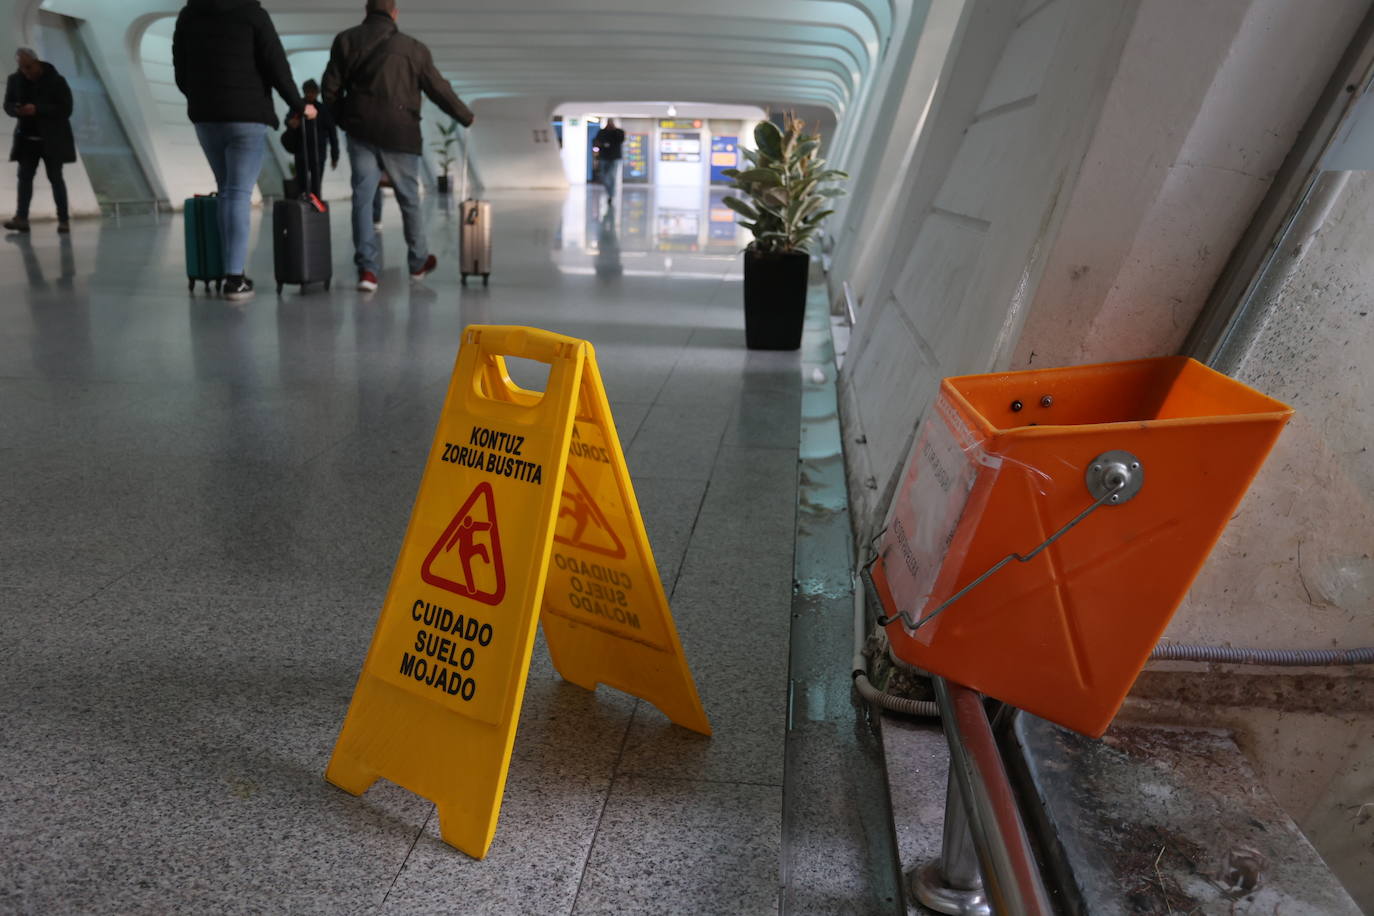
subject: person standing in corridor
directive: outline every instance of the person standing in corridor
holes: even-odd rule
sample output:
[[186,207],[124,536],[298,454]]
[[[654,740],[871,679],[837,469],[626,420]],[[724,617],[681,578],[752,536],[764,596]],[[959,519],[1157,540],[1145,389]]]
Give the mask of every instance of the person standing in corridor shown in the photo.
[[396,0],[366,0],[364,23],[336,35],[323,81],[323,97],[345,133],[352,172],[352,226],[359,291],[375,291],[381,264],[381,249],[374,223],[374,203],[383,171],[389,175],[401,210],[411,279],[420,281],[437,267],[437,257],[428,251],[423,216],[420,209],[418,177],[423,146],[420,125],[421,92],[443,111],[467,127],[475,118],[437,69],[427,46],[398,30]]
[[600,169],[599,180],[608,193],[608,197],[613,200],[620,172],[622,149],[625,138],[625,132],[616,126],[613,118],[607,118],[605,125],[598,131],[593,140],[593,145],[597,152]]
[[63,164],[76,162],[76,150],[70,123],[73,101],[69,85],[52,64],[40,61],[35,51],[21,47],[16,54],[18,70],[8,78],[3,107],[6,114],[18,119],[9,160],[19,163],[16,212],[12,220],[4,222],[4,229],[27,233],[30,229],[29,212],[38,165],[42,162],[51,187],[57,212],[59,233],[69,233],[68,195],[62,172]]
[[189,118],[195,125],[197,137],[215,176],[219,198],[219,218],[225,272],[223,295],[232,301],[253,297],[253,282],[245,275],[251,225],[251,199],[266,154],[266,132],[279,126],[270,93],[275,89],[292,111],[313,120],[317,110],[300,97],[272,19],[257,0],[188,0],[177,19],[173,40],[173,62],[177,88],[187,97]]

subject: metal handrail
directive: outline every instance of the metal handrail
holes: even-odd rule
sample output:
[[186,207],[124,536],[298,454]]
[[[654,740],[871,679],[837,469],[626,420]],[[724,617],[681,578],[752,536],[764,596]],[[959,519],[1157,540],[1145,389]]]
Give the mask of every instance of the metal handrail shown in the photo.
[[155,216],[160,216],[164,208],[171,212],[172,208],[169,202],[155,198],[141,199],[110,199],[99,201],[101,208],[108,206],[113,208],[115,218],[119,218],[121,214],[121,207],[134,205],[141,206],[150,206]]
[[994,913],[1034,916],[1050,916],[1053,911],[990,724],[979,693],[936,676],[932,680],[950,752],[950,772],[957,783],[983,878],[984,891]]

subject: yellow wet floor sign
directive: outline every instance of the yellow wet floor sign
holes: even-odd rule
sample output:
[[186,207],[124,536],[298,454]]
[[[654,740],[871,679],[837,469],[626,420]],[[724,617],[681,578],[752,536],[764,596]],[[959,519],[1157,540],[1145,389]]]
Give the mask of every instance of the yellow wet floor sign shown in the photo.
[[[325,778],[356,796],[383,777],[437,803],[442,839],[476,858],[484,857],[494,836],[536,631],[541,617],[553,663],[564,678],[589,690],[602,683],[645,699],[682,727],[710,733],[659,579],[590,343],[526,327],[471,326],[466,330],[406,536],[361,674]],[[507,374],[506,356],[533,359],[550,365],[544,393],[519,388]]]

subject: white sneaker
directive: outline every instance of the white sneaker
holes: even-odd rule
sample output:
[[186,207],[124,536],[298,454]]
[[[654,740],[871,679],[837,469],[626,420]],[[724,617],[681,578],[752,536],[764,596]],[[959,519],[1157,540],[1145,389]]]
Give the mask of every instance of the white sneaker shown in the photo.
[[360,272],[357,288],[359,291],[372,292],[378,288],[378,280],[375,274],[371,271],[364,271]]
[[383,222],[375,222],[374,225],[374,231],[379,232],[379,233],[383,231]]

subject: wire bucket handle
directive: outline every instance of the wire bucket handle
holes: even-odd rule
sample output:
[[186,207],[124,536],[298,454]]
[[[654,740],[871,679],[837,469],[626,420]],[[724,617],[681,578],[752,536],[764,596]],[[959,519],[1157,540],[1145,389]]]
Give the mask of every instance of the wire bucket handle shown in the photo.
[[920,629],[1012,561],[1026,563],[1033,559],[1102,506],[1119,506],[1131,500],[1142,489],[1144,476],[1143,464],[1134,454],[1123,450],[1111,450],[1100,455],[1090,464],[1085,476],[1085,485],[1095,500],[1071,520],[1027,553],[1010,552],[987,570],[960,589],[923,617],[916,617],[914,612],[902,611],[895,615],[878,617],[877,624],[884,627],[900,619],[913,631]]

